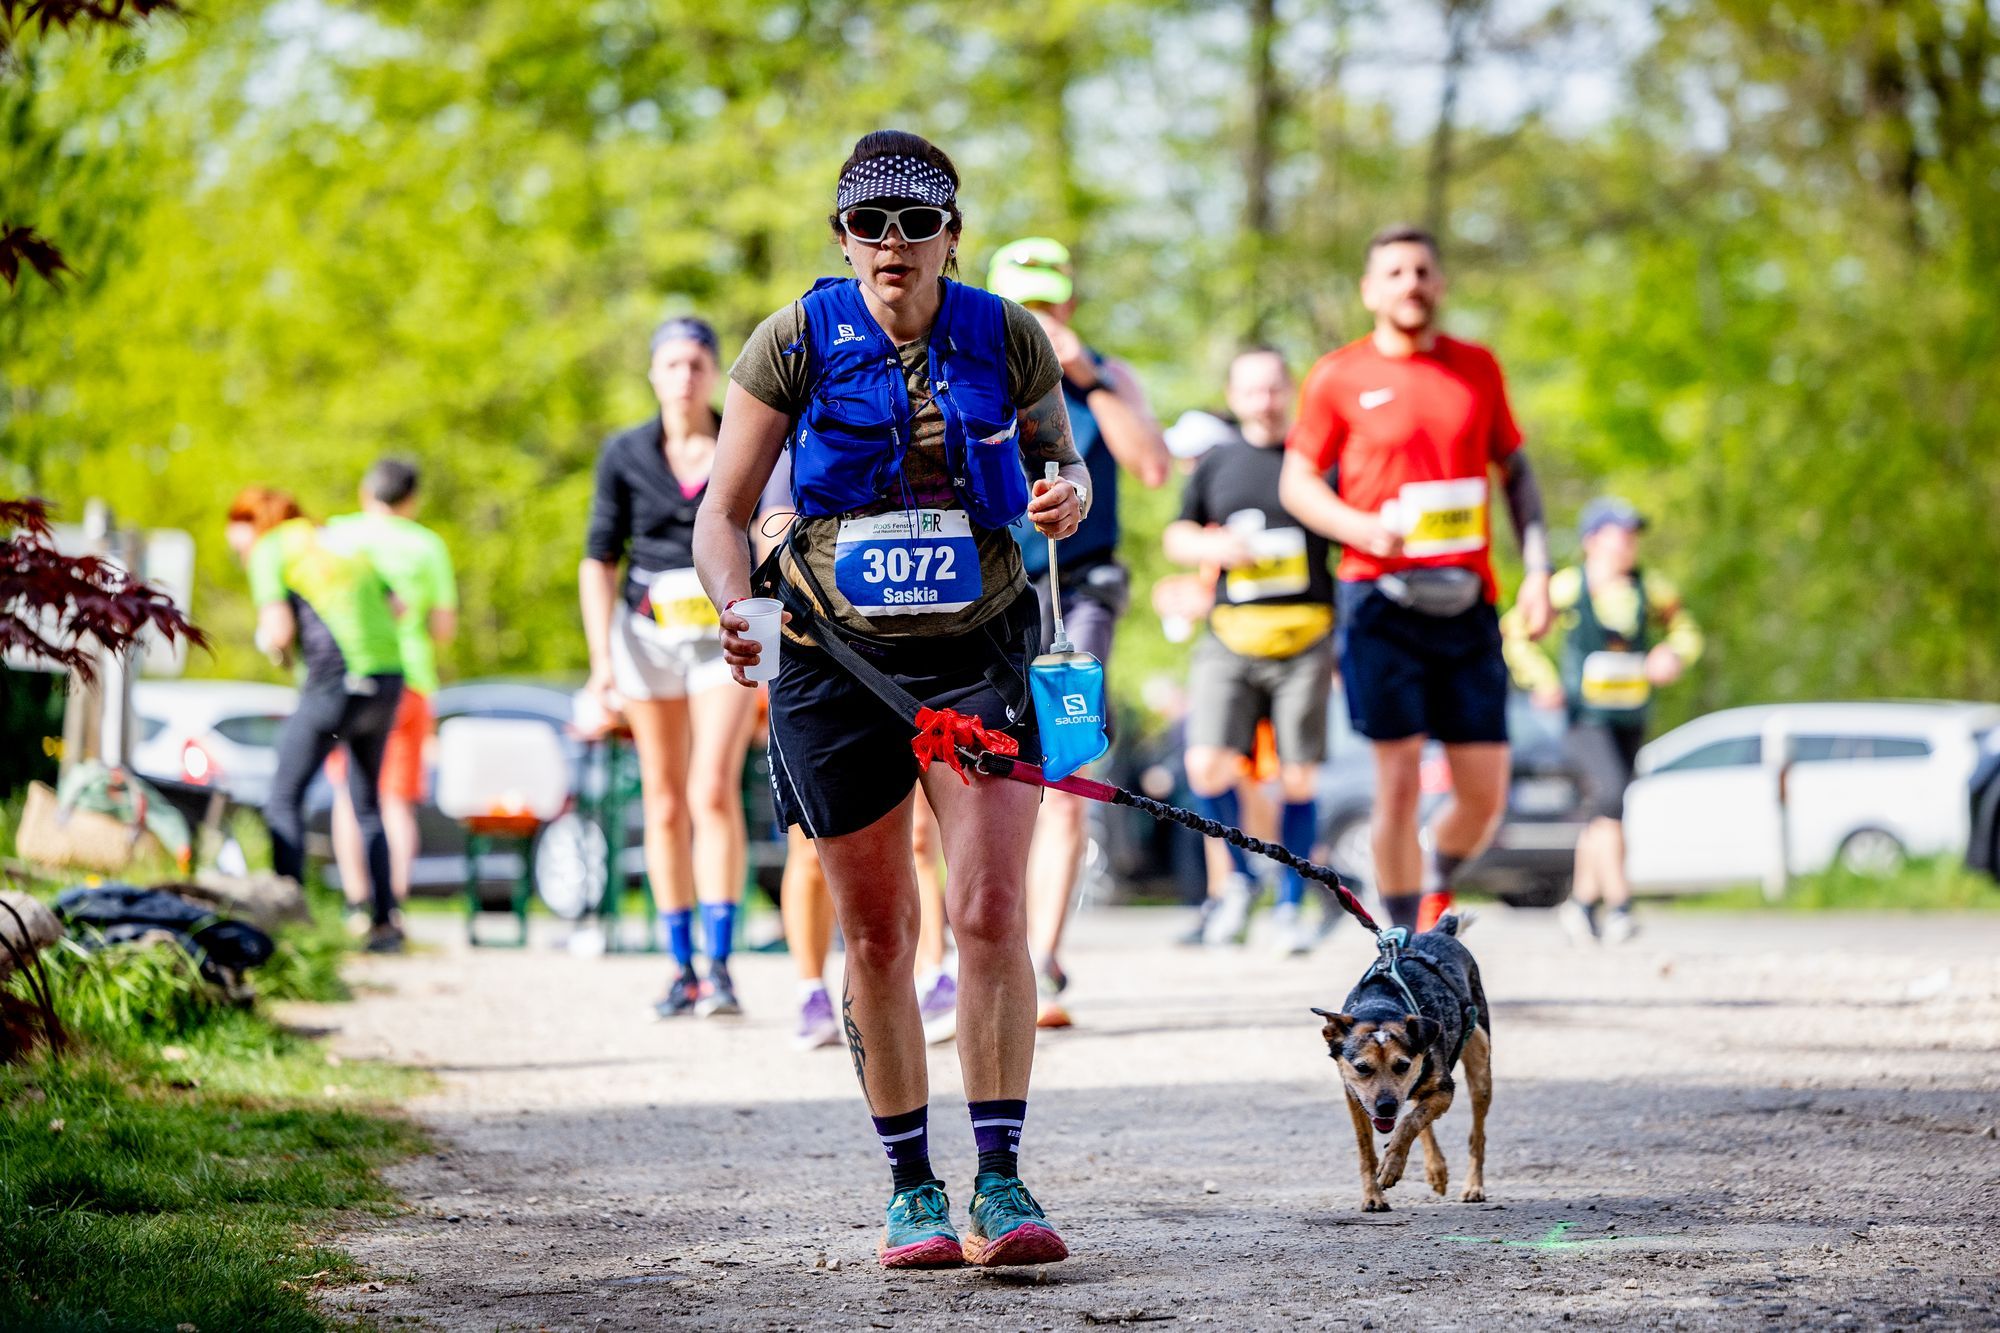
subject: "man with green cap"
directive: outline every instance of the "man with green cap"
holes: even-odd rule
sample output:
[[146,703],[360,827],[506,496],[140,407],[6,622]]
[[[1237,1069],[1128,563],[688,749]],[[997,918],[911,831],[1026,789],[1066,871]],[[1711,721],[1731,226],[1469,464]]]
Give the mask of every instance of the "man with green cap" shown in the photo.
[[[1117,492],[1121,467],[1149,489],[1161,486],[1170,474],[1171,458],[1162,432],[1130,367],[1087,346],[1071,326],[1077,306],[1072,257],[1066,246],[1048,237],[1029,237],[1005,244],[991,260],[987,288],[1025,307],[1041,321],[1063,366],[1062,388],[1076,447],[1087,467],[1093,493],[1084,523],[1057,547],[1061,588],[1051,589],[1047,543],[1026,522],[1015,525],[1026,567],[1042,605],[1045,643],[1053,632],[1053,597],[1059,595],[1066,629],[1077,647],[1107,662],[1115,623],[1127,601],[1128,579],[1115,557],[1119,536]],[[1070,1021],[1058,998],[1068,979],[1056,959],[1085,844],[1085,813],[1082,799],[1051,790],[1043,802],[1030,857],[1028,891],[1029,932],[1041,991],[1038,1026],[1063,1027]]]

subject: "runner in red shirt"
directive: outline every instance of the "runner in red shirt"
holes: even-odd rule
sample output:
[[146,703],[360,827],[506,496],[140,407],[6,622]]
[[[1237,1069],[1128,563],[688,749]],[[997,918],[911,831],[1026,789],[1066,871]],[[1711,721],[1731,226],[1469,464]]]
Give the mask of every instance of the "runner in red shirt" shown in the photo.
[[[1438,332],[1434,324],[1445,286],[1435,239],[1422,229],[1403,227],[1380,232],[1369,244],[1360,288],[1376,326],[1370,335],[1324,356],[1308,375],[1281,482],[1281,503],[1295,518],[1346,547],[1337,573],[1341,669],[1352,725],[1373,741],[1378,779],[1373,834],[1377,888],[1394,925],[1427,928],[1448,905],[1451,876],[1486,847],[1504,809],[1509,770],[1506,725],[1506,674],[1495,606],[1499,595],[1490,560],[1490,477],[1498,472],[1527,568],[1517,599],[1527,631],[1539,638],[1549,625],[1549,559],[1541,498],[1508,405],[1501,371],[1489,350]],[[1454,797],[1435,821],[1430,856],[1420,849],[1417,820],[1421,747],[1433,736],[1444,744]]]

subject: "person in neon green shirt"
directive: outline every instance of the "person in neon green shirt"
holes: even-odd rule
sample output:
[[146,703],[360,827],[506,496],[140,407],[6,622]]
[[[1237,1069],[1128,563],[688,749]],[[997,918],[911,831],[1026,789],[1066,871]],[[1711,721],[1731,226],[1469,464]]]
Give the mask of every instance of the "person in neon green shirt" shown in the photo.
[[370,949],[399,950],[403,939],[395,922],[387,846],[376,783],[403,685],[393,597],[385,580],[365,557],[329,544],[286,492],[251,486],[237,496],[227,515],[226,539],[246,565],[257,611],[256,646],[281,662],[296,656],[302,669],[297,704],[278,738],[276,771],[264,813],[272,837],[274,870],[298,882],[304,875],[303,797],[308,784],[335,747],[344,745],[350,757],[347,785],[365,845],[372,886]]
[[[360,512],[331,518],[325,531],[328,545],[365,556],[380,573],[401,605],[396,628],[406,684],[383,760],[379,786],[383,820],[389,842],[392,889],[397,904],[407,901],[413,862],[420,846],[417,807],[425,795],[426,749],[436,727],[430,701],[438,687],[437,651],[455,636],[458,600],[452,561],[444,540],[413,517],[419,506],[420,472],[413,463],[386,457],[370,467],[360,486]],[[363,842],[351,803],[337,774],[337,758],[328,771],[336,796],[331,830],[336,859],[355,930],[370,893]]]

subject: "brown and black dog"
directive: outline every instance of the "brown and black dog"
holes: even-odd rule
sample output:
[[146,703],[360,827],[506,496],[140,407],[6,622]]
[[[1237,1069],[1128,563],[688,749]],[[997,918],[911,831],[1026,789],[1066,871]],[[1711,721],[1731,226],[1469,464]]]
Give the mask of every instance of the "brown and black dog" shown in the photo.
[[[1399,1182],[1413,1141],[1423,1142],[1427,1183],[1441,1196],[1446,1193],[1449,1172],[1431,1126],[1452,1105],[1455,1089],[1453,1069],[1462,1060],[1472,1105],[1468,1174],[1459,1200],[1484,1201],[1485,1120],[1491,1100],[1490,1021],[1477,963],[1457,937],[1461,919],[1449,913],[1431,930],[1415,937],[1398,956],[1398,971],[1418,1005],[1413,1014],[1402,990],[1377,962],[1349,994],[1339,1014],[1313,1008],[1325,1021],[1322,1034],[1339,1067],[1359,1146],[1364,1212],[1389,1211],[1383,1192]],[[1379,1165],[1371,1129],[1389,1136]]]

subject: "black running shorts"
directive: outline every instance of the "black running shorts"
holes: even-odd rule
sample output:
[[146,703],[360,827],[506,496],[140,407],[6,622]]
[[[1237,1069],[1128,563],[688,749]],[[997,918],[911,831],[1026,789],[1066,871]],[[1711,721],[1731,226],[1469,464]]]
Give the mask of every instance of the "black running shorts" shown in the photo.
[[1506,739],[1507,674],[1495,608],[1484,601],[1457,615],[1439,618],[1395,603],[1371,583],[1342,581],[1337,585],[1340,667],[1353,729],[1370,740],[1389,741],[1424,734],[1444,743],[1504,743]]
[[[920,774],[911,743],[916,730],[827,653],[787,640],[782,649],[778,676],[770,688],[770,762],[778,816],[787,825],[798,824],[814,839],[862,831],[889,813],[908,796]],[[1040,761],[1039,737],[1026,687],[1026,639],[1040,628],[1038,606],[1033,591],[1024,591],[1002,615],[963,635],[920,639],[884,648],[855,643],[856,652],[925,705],[978,717],[989,728],[1006,731],[1019,742],[1022,757]],[[988,674],[995,665],[1004,667],[999,685]]]
[[1565,753],[1580,778],[1585,817],[1623,820],[1625,793],[1633,777],[1637,754],[1645,739],[1643,726],[1579,720],[1571,724],[1564,738]]

